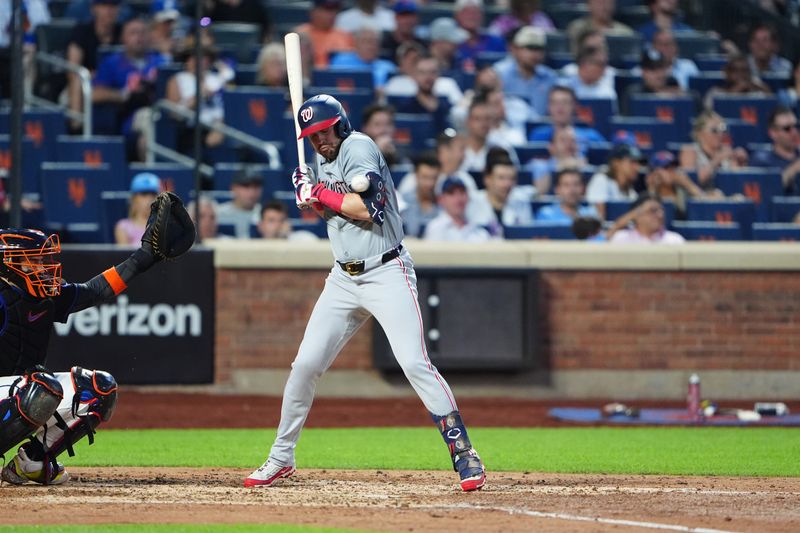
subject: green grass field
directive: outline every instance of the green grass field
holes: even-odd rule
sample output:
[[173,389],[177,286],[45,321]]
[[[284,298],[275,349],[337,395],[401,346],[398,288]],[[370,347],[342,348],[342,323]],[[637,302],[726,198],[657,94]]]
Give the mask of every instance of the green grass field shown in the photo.
[[[769,428],[473,428],[469,434],[490,471],[522,471],[568,473],[658,474],[739,476],[800,476],[800,429]],[[76,456],[65,461],[72,466],[172,466],[255,468],[264,460],[274,436],[274,430],[245,430],[199,429],[195,430],[114,430],[100,431],[91,450],[84,439],[76,448]],[[297,463],[300,468],[445,470],[451,467],[441,439],[433,428],[360,428],[356,429],[305,429],[297,449]]]

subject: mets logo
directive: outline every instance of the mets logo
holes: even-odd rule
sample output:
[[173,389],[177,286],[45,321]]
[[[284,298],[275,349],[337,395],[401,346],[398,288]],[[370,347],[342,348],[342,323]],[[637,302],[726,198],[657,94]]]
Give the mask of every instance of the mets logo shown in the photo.
[[307,107],[300,112],[301,117],[304,122],[309,122],[313,117],[313,108],[309,107]]

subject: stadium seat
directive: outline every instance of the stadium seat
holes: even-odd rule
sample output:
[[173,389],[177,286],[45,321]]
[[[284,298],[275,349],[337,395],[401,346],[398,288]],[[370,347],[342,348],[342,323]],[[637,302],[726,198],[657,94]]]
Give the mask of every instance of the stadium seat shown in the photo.
[[514,146],[516,152],[521,165],[525,165],[533,159],[550,159],[550,154],[548,149],[549,143],[547,142],[530,142],[525,144]]
[[101,235],[104,242],[112,243],[115,242],[114,229],[117,222],[122,219],[128,216],[130,193],[129,191],[101,191]]
[[258,85],[256,78],[258,71],[258,66],[255,64],[241,64],[236,66],[235,81],[236,86],[254,86]]
[[101,210],[101,193],[113,179],[110,167],[106,164],[91,166],[78,163],[47,163],[42,163],[41,172],[43,191],[44,216],[48,226],[65,230],[74,239],[84,242],[102,242],[103,235],[100,223],[102,219]]
[[267,141],[280,141],[284,140],[282,128],[275,128],[276,120],[283,116],[289,105],[283,90],[270,89],[265,87],[241,87],[226,90],[222,93],[225,112],[225,122],[230,126]]
[[328,238],[326,222],[317,216],[317,220],[295,219],[289,219],[293,231],[307,231],[312,233],[323,240]]
[[569,23],[576,19],[588,16],[589,12],[584,3],[576,3],[560,2],[546,9],[547,13],[553,22],[556,28],[560,30],[566,30]]
[[761,76],[762,81],[774,92],[772,93],[777,93],[782,90],[792,85],[792,79],[788,76],[777,74],[765,74]]
[[638,94],[631,97],[629,111],[632,116],[651,117],[676,126],[672,129],[676,137],[670,142],[689,142],[691,128],[696,106],[694,99],[690,96],[667,97],[643,94]]
[[[40,169],[40,156],[38,156],[32,139],[26,137],[22,141],[21,177],[22,181],[22,193],[41,194],[41,185],[39,177]],[[11,168],[12,160],[10,141],[10,135],[0,135],[0,171],[3,178],[7,178]]]
[[741,120],[747,123],[759,126],[762,130],[767,130],[768,117],[777,104],[777,97],[770,95],[736,96],[732,95],[718,95],[713,98],[713,109],[723,117],[727,119],[731,118]]
[[600,165],[604,165],[608,163],[608,159],[612,146],[611,142],[600,143],[594,142],[596,143],[590,143],[587,150],[587,162],[591,165],[599,166]]
[[719,42],[719,38],[702,33],[693,31],[681,31],[673,33],[681,56],[682,57],[694,59],[699,55],[706,54],[715,54],[720,51]]
[[599,131],[604,137],[609,138],[611,133],[610,128],[610,123],[611,117],[617,113],[617,101],[612,99],[601,98],[599,99],[581,99],[577,102],[575,111],[577,120]]
[[546,65],[555,70],[560,70],[565,66],[569,64],[574,63],[575,59],[572,53],[568,52],[556,52],[549,54],[547,54],[545,62]]
[[680,234],[687,240],[694,241],[739,241],[744,240],[740,224],[736,223],[722,223],[703,221],[704,222],[692,221],[676,221],[673,225],[673,229]]
[[702,72],[716,73],[721,71],[724,67],[728,60],[727,55],[716,53],[707,54],[698,54],[694,57],[694,61],[699,70]]
[[168,63],[159,66],[157,70],[155,86],[156,99],[162,99],[166,97],[167,86],[170,78],[184,69],[184,65],[180,63]]
[[752,235],[754,240],[769,241],[792,241],[790,242],[800,241],[800,224],[782,223],[754,223],[752,226]]
[[314,69],[311,78],[312,85],[320,87],[335,87],[338,91],[345,92],[350,92],[361,89],[362,90],[373,91],[374,85],[373,72],[369,69],[360,69],[332,67],[326,69]]
[[403,114],[397,114],[395,117],[395,130],[394,137],[395,141],[398,145],[408,147],[415,151],[423,150],[427,148],[427,141],[434,138],[433,126],[429,118],[425,115]]
[[[23,128],[26,137],[31,139],[40,161],[54,161],[56,154],[56,138],[66,133],[66,122],[65,117],[61,112],[38,110],[23,112]],[[0,134],[10,134],[10,113],[7,109],[0,112]]]
[[508,56],[508,52],[496,52],[485,51],[481,52],[478,52],[475,57],[475,69],[479,70],[484,67],[493,65],[498,62],[504,59]]
[[112,180],[106,188],[110,190],[122,190],[126,188],[127,183],[124,179],[127,164],[125,142],[124,138],[119,136],[94,136],[90,138],[62,135],[57,138],[56,145],[56,157],[55,161],[64,162],[82,163],[88,166],[95,166],[107,163],[112,174]]
[[761,128],[760,126],[738,119],[729,118],[725,120],[728,130],[725,142],[737,147],[742,146],[746,146],[753,143],[764,143],[769,141],[766,128]]
[[694,91],[702,98],[711,87],[723,85],[724,79],[721,72],[701,72],[698,76],[689,76],[689,87],[690,91]]
[[642,38],[638,34],[630,35],[626,35],[606,34],[606,40],[608,47],[610,61],[628,56],[632,56],[641,57],[642,43]]
[[750,168],[733,171],[718,171],[714,178],[715,185],[727,196],[741,194],[753,201],[756,209],[756,222],[770,222],[771,197],[783,195],[783,187],[780,172],[767,172],[768,169]]
[[[35,30],[37,51],[55,55],[66,58],[66,51],[76,23],[75,19],[61,18],[53,18],[50,22],[38,25]],[[56,101],[59,95],[66,85],[67,81],[65,72],[47,63],[37,62],[36,66],[35,93],[51,101]]]
[[701,221],[708,222],[714,222],[722,224],[738,223],[742,237],[749,240],[751,226],[755,218],[755,204],[751,199],[737,200],[700,200],[692,199],[687,201],[687,220],[697,222]]
[[644,117],[628,117],[616,116],[611,118],[610,123],[610,137],[611,139],[618,130],[625,130],[631,132],[635,137],[638,145],[641,150],[646,151],[661,150],[666,149],[667,143],[671,142],[677,136],[676,132],[677,128],[674,124],[664,122],[656,118]]
[[224,50],[234,51],[236,59],[240,62],[245,62],[249,61],[250,51],[254,46],[258,45],[261,40],[261,28],[258,24],[238,22],[213,22],[210,26],[214,39],[215,45]]
[[570,53],[570,45],[568,36],[564,32],[558,31],[554,31],[552,32],[548,32],[546,38],[546,56],[549,56],[554,53]]
[[795,218],[800,212],[800,197],[796,196],[773,196],[771,199],[771,221],[775,223],[786,223],[793,222]]
[[510,226],[504,228],[504,237],[509,240],[532,239],[574,240],[575,238],[570,224],[535,223],[531,225],[521,226]]
[[618,96],[624,95],[628,87],[632,84],[641,82],[641,75],[633,73],[630,70],[618,69],[614,77],[615,90]]

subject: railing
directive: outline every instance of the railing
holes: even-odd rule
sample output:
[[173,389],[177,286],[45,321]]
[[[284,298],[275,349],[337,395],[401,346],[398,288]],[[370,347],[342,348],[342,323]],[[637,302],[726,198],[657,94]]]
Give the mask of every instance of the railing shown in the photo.
[[[269,169],[282,169],[280,154],[274,143],[264,141],[225,124],[208,120],[201,120],[201,124],[211,130],[216,131],[256,151],[262,152],[267,155]],[[160,117],[160,112],[167,112],[185,121],[193,121],[195,117],[194,111],[170,101],[163,99],[154,104],[151,116],[151,131],[155,132],[155,123]],[[146,161],[151,164],[157,155],[174,160],[179,163],[194,166],[194,159],[166,147],[155,142],[154,135],[148,137]],[[207,165],[201,165],[201,173],[209,176],[213,175],[213,169]]]
[[62,112],[70,119],[80,121],[83,126],[83,137],[88,138],[92,136],[92,90],[91,75],[88,69],[82,66],[76,66],[59,56],[43,52],[37,52],[35,56],[36,61],[51,65],[57,68],[71,72],[77,75],[80,81],[83,100],[82,104],[83,112],[78,112],[34,95],[30,87],[26,90],[25,101],[37,106]]

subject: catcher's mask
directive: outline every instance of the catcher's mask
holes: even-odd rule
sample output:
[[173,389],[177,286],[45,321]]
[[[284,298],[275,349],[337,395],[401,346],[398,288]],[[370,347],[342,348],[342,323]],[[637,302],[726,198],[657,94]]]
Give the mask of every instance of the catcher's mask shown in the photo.
[[42,298],[57,296],[61,290],[61,279],[62,267],[59,256],[61,249],[59,237],[55,234],[47,236],[41,231],[29,229],[0,229],[0,252],[2,252],[2,263],[0,267],[0,273],[35,297]]

